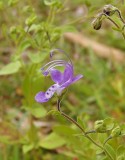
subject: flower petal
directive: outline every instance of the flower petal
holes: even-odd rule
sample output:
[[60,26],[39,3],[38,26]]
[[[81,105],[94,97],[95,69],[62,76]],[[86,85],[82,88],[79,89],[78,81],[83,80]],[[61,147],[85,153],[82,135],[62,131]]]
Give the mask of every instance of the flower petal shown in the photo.
[[69,80],[70,79],[72,79],[73,75],[73,66],[71,64],[67,64],[65,70],[63,74],[63,83]]
[[78,75],[76,76],[72,79],[70,79],[61,85],[60,88],[64,88],[63,89],[67,87],[73,83],[74,83],[83,77],[83,75]]
[[39,103],[43,103],[48,101],[49,99],[46,98],[45,93],[46,92],[38,92],[35,97],[35,100]]
[[63,74],[58,70],[54,69],[53,68],[50,72],[52,80],[56,83],[61,83],[63,79]]
[[61,89],[65,89],[67,87],[71,84],[72,84],[72,79],[70,79],[64,83],[60,86]]
[[74,83],[83,77],[83,75],[79,75],[75,76],[72,80],[72,83]]

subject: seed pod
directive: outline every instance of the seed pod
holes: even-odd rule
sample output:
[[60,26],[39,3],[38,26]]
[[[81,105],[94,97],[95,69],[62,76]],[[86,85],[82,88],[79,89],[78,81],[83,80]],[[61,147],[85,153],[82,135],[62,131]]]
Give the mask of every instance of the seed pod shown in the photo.
[[116,9],[117,11],[118,9],[110,4],[109,5],[105,5],[103,9],[103,13],[104,13],[109,16],[111,16],[115,13]]
[[92,25],[95,30],[99,30],[100,29],[102,24],[102,20],[104,19],[104,14],[103,16],[100,12],[94,20],[93,19]]
[[116,137],[120,135],[121,133],[121,128],[118,126],[112,130],[111,135],[112,137]]

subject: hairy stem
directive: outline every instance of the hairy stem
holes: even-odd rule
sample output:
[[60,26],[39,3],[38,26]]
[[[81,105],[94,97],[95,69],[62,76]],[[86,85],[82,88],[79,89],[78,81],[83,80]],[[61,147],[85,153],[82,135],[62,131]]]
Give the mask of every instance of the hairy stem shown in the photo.
[[62,116],[63,116],[69,121],[77,126],[82,132],[84,136],[94,144],[105,152],[105,154],[110,158],[108,159],[114,160],[112,157],[105,148],[93,140],[90,136],[86,134],[85,130],[73,119],[63,112],[62,113],[60,105],[61,101],[62,100],[58,99],[57,104],[58,110]]

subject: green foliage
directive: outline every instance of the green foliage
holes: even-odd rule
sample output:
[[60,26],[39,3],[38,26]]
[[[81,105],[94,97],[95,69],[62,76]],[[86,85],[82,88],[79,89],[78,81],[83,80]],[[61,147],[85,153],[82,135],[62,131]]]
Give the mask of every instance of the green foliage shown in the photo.
[[66,142],[63,137],[60,136],[55,133],[52,133],[50,134],[41,140],[39,145],[44,148],[47,149],[54,149],[64,145],[65,143],[66,145]]
[[13,74],[17,72],[18,72],[21,67],[21,65],[20,61],[15,61],[17,62],[12,62],[5,66],[0,70],[0,75],[6,75]]
[[[119,35],[124,33],[123,23],[116,13],[115,15],[114,8],[110,12],[109,16],[119,25],[119,28],[111,26],[108,22],[108,17],[97,19],[95,29],[103,29],[98,32],[94,32],[90,24],[90,19],[95,16],[97,12],[102,12],[105,5],[110,3],[125,13],[120,0],[118,5],[112,0],[97,1],[87,0],[60,1],[56,0],[39,0],[35,2],[31,0],[27,1],[11,0],[0,0],[1,23],[0,40],[0,74],[1,78],[0,89],[0,127],[0,160],[58,160],[87,160],[103,160],[116,159],[121,160],[125,159],[125,147],[123,142],[125,134],[125,126],[124,122],[125,104],[124,100],[125,94],[124,88],[125,84],[124,68],[124,64],[118,64],[109,60],[105,60],[96,57],[92,49],[80,47],[77,43],[73,44],[64,38],[65,32],[75,32],[79,30],[84,38],[84,33],[90,37],[94,36],[101,42],[122,49],[124,52],[125,46],[123,41]],[[84,80],[71,87],[66,98],[63,99],[63,106],[62,110],[75,119],[77,118],[77,122],[85,132],[84,134],[75,124],[69,123],[61,113],[55,109],[57,97],[52,99],[52,101],[45,104],[37,104],[34,100],[35,94],[40,91],[46,90],[51,83],[49,77],[45,78],[41,75],[41,66],[47,62],[50,50],[56,48],[61,48],[69,52],[74,64],[74,69],[85,76]],[[101,148],[92,143],[91,139],[102,147]],[[91,138],[87,140],[87,134]],[[112,28],[114,31],[110,32]],[[111,118],[106,118],[110,116]]]

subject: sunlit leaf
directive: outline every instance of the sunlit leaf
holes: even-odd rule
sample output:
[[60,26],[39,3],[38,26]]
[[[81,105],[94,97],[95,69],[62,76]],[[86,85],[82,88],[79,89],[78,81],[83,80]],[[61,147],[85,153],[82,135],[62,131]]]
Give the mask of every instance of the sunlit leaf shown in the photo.
[[0,75],[6,75],[13,74],[17,72],[18,72],[21,67],[21,65],[20,61],[15,61],[17,62],[12,62],[3,67],[0,71]]
[[49,149],[54,149],[62,146],[67,143],[64,141],[66,140],[63,140],[65,139],[55,133],[52,133],[50,134],[43,139],[41,141],[39,145],[44,148]]

